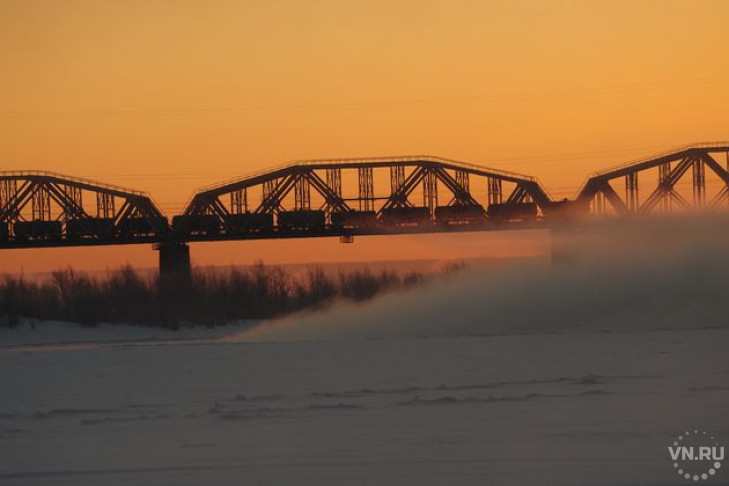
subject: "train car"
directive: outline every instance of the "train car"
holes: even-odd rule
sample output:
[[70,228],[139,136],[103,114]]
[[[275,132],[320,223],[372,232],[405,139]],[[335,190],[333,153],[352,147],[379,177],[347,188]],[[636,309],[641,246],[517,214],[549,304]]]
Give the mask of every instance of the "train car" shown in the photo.
[[19,221],[13,224],[14,233],[17,239],[24,240],[60,240],[62,232],[62,225],[60,221],[47,221],[37,220],[35,221]]
[[94,218],[74,219],[70,219],[66,221],[66,234],[68,238],[99,237],[110,233],[114,227],[114,220],[111,218]]
[[435,210],[435,217],[438,222],[450,225],[453,224],[465,224],[485,220],[486,215],[484,209],[481,205],[455,205],[451,206],[438,206]]
[[122,236],[138,236],[157,235],[162,229],[167,227],[167,219],[158,217],[152,218],[133,217],[133,218],[124,219],[119,224],[119,231]]
[[493,204],[489,205],[487,213],[489,220],[496,222],[521,221],[521,222],[536,221],[537,218],[538,208],[535,203],[502,203],[498,204]]
[[242,214],[233,214],[227,215],[224,219],[224,228],[227,234],[237,234],[249,231],[263,231],[273,229],[273,214],[269,213],[244,213]]
[[376,225],[376,213],[373,211],[349,211],[345,212],[335,212],[331,214],[331,221],[332,225],[340,227],[356,228],[361,227],[370,227]]
[[186,234],[195,235],[207,235],[218,234],[220,227],[220,223],[218,217],[214,215],[205,214],[201,215],[182,215],[174,216],[172,220],[172,227],[174,231]]
[[383,209],[381,216],[381,223],[388,225],[415,225],[424,224],[430,221],[430,210],[426,207],[397,207]]
[[281,211],[278,215],[278,226],[282,229],[322,229],[325,225],[325,212],[320,210],[295,210],[293,211]]
[[552,202],[545,210],[545,219],[549,221],[558,222],[568,222],[583,218],[589,215],[589,203],[585,203],[578,201],[563,200],[561,201]]

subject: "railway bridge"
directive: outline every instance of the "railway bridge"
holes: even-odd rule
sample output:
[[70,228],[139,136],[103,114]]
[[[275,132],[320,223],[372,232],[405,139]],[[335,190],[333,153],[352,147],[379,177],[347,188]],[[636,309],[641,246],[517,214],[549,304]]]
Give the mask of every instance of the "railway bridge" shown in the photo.
[[695,144],[591,174],[573,199],[554,200],[535,177],[429,156],[419,156],[299,161],[202,189],[193,194],[183,213],[168,218],[149,195],[134,190],[48,172],[30,171],[0,172],[0,249],[133,244],[151,244],[159,251],[160,275],[170,279],[190,276],[189,242],[209,241],[317,237],[339,237],[344,244],[353,241],[354,236],[477,231],[501,231],[574,225],[588,218],[608,217],[625,218],[635,214],[709,211],[729,206],[729,143]]

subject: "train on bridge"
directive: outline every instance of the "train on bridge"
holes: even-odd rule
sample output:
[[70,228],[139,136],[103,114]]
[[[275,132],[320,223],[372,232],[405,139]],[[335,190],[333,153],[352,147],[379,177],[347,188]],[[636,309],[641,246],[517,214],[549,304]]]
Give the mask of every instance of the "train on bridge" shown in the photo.
[[353,159],[299,161],[199,190],[192,196],[183,213],[168,219],[149,195],[137,191],[78,178],[38,171],[0,172],[0,249],[152,243],[164,252],[167,247],[177,254],[188,242],[203,241],[338,236],[348,243],[356,235],[387,235],[403,233],[496,230],[548,227],[586,217],[613,214],[617,216],[655,212],[715,210],[729,201],[729,142],[687,146],[590,175],[574,198],[558,200],[550,196],[535,177],[429,156],[389,157]]

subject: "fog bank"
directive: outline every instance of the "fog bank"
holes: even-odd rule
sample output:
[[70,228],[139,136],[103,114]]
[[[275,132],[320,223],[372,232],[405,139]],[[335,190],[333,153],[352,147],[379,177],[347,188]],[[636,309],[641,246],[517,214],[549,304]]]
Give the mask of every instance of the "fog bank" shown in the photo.
[[726,246],[729,225],[724,217],[693,219],[675,217],[619,223],[603,223],[555,233],[553,245],[570,256],[563,262],[531,262],[500,269],[476,268],[412,291],[392,293],[365,305],[342,303],[324,311],[272,321],[235,336],[233,340],[254,341],[460,335],[576,331],[615,331],[727,327],[727,293],[729,289],[729,257]]

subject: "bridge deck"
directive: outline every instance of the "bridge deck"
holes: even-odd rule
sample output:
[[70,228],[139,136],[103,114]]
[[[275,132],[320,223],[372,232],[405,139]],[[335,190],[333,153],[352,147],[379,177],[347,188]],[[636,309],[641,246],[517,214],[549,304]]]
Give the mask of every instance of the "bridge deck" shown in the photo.
[[396,227],[372,227],[354,228],[328,227],[312,230],[289,230],[273,229],[266,231],[258,231],[241,234],[227,234],[223,233],[187,235],[182,238],[178,238],[170,234],[164,237],[149,236],[130,239],[116,239],[112,241],[96,240],[69,240],[63,239],[55,240],[0,242],[0,249],[58,248],[65,247],[117,245],[153,244],[255,240],[363,236],[385,236],[423,234],[448,234],[474,232],[545,230],[551,227],[546,221],[535,221],[533,222],[519,222],[503,223],[485,222],[480,224],[444,225],[433,224]]

